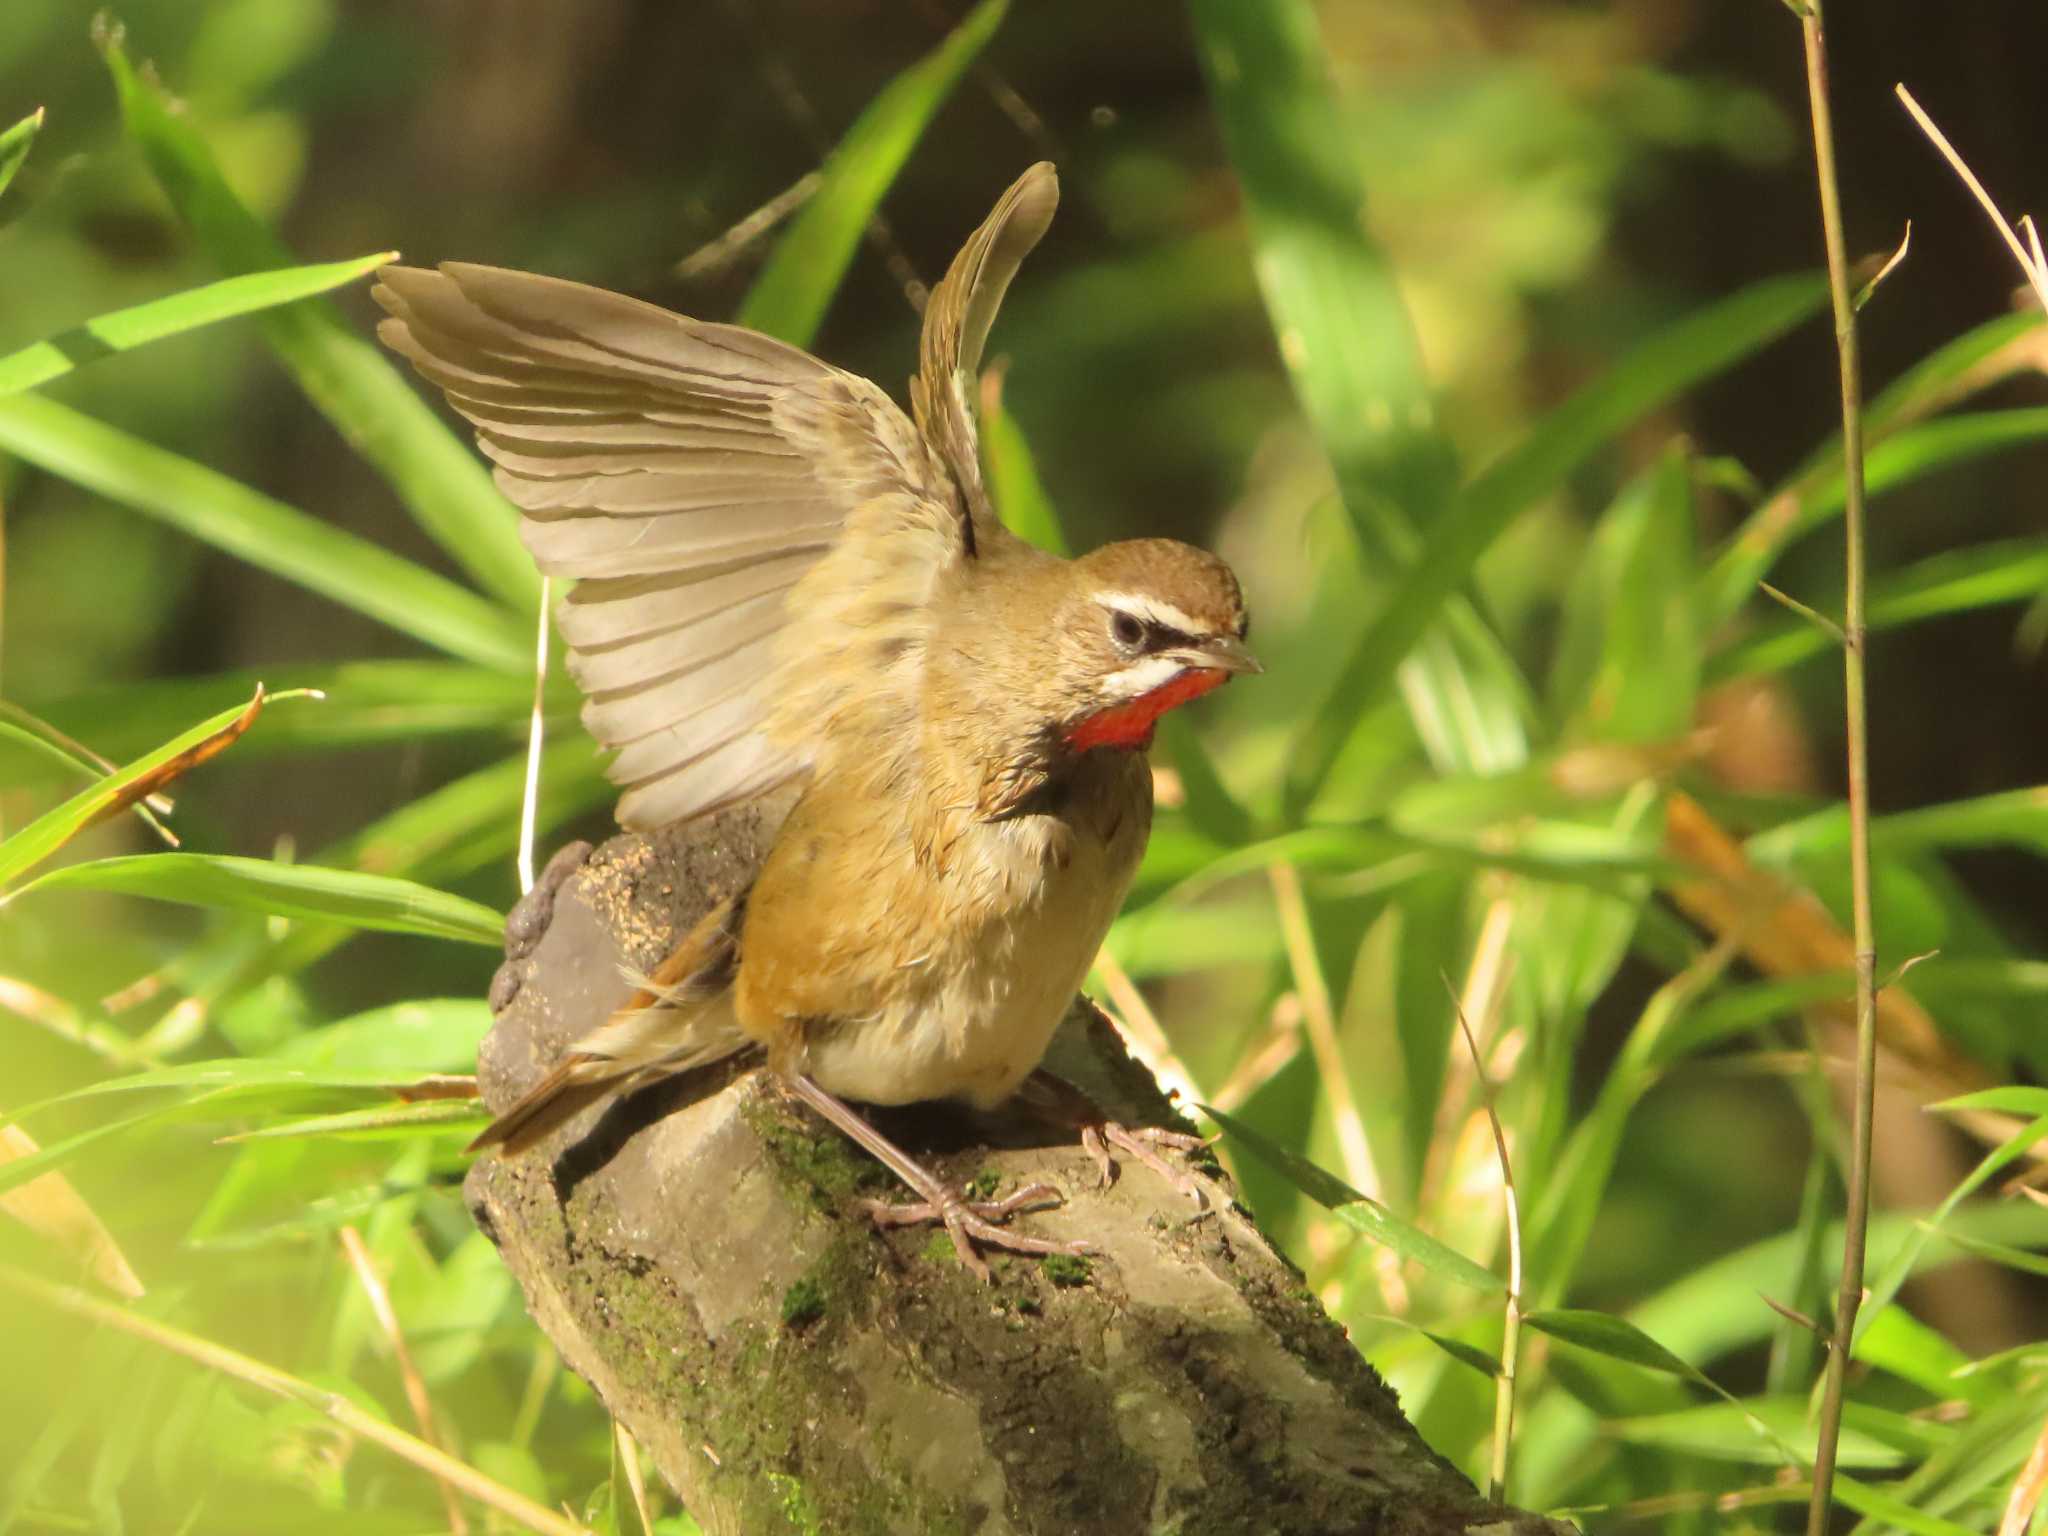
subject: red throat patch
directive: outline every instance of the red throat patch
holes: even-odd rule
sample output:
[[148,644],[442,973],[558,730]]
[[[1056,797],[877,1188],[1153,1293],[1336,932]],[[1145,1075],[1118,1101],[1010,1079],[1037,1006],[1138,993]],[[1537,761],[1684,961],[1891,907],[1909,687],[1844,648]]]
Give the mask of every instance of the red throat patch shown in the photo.
[[1165,683],[1137,697],[1088,716],[1067,733],[1067,744],[1081,750],[1103,747],[1138,749],[1150,746],[1158,719],[1170,710],[1218,687],[1230,675],[1222,669],[1205,667],[1185,669]]

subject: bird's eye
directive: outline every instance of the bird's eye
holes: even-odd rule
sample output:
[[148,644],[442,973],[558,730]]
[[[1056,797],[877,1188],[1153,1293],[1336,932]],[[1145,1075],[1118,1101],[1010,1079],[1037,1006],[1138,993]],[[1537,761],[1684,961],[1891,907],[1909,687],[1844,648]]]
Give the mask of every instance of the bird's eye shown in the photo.
[[1126,649],[1135,649],[1144,637],[1144,624],[1132,614],[1118,610],[1112,612],[1111,633],[1117,644]]

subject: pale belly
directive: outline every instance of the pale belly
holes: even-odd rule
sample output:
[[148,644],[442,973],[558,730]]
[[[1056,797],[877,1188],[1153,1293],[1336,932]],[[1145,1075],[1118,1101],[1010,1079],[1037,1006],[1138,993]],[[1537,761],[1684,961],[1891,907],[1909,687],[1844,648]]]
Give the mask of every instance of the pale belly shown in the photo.
[[1148,815],[1122,817],[1107,844],[1089,835],[1075,836],[1066,863],[1047,862],[1016,823],[980,827],[971,835],[981,843],[947,873],[950,880],[981,881],[1035,893],[1017,904],[1001,905],[948,953],[931,955],[904,969],[903,985],[873,1017],[841,1022],[807,1043],[808,1068],[819,1085],[842,1097],[882,1105],[957,1098],[984,1110],[1005,1101],[1041,1062],[1123,900],[1142,850]]

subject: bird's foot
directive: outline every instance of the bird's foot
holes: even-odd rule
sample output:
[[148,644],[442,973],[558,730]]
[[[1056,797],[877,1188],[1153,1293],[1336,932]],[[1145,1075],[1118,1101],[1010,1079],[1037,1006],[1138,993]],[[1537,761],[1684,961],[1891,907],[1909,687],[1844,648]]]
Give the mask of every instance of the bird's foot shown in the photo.
[[1107,1188],[1115,1182],[1118,1170],[1115,1154],[1119,1153],[1149,1169],[1194,1204],[1199,1213],[1209,1208],[1209,1200],[1201,1185],[1188,1170],[1167,1159],[1161,1152],[1195,1153],[1212,1143],[1193,1134],[1153,1127],[1130,1128],[1108,1117],[1084,1091],[1043,1068],[1028,1077],[1019,1092],[1020,1101],[1052,1121],[1077,1128],[1083,1148],[1092,1156],[1100,1173],[1100,1187]]
[[1201,1185],[1187,1169],[1161,1156],[1161,1149],[1190,1155],[1211,1145],[1211,1141],[1196,1135],[1153,1127],[1129,1128],[1107,1119],[1088,1122],[1081,1127],[1081,1143],[1098,1164],[1101,1188],[1111,1187],[1118,1171],[1112,1148],[1157,1174],[1178,1192],[1192,1201],[1198,1211],[1207,1210],[1209,1200]]
[[975,1200],[959,1195],[935,1181],[923,1200],[898,1204],[875,1200],[862,1201],[862,1207],[876,1226],[888,1228],[934,1223],[943,1225],[962,1264],[986,1284],[993,1277],[975,1244],[1027,1255],[1080,1255],[1089,1252],[1088,1244],[1030,1237],[997,1225],[1023,1210],[1060,1205],[1060,1194],[1044,1183],[1030,1185],[1001,1200]]
[[1000,1201],[976,1200],[948,1188],[936,1174],[895,1144],[842,1101],[801,1072],[784,1077],[785,1086],[897,1175],[920,1199],[906,1204],[864,1200],[862,1207],[878,1227],[938,1223],[944,1226],[963,1265],[985,1283],[993,1281],[991,1271],[976,1249],[976,1242],[1018,1253],[1038,1255],[1080,1255],[1089,1251],[1087,1244],[1025,1237],[996,1224],[1027,1208],[1060,1203],[1061,1197],[1047,1184],[1033,1184]]

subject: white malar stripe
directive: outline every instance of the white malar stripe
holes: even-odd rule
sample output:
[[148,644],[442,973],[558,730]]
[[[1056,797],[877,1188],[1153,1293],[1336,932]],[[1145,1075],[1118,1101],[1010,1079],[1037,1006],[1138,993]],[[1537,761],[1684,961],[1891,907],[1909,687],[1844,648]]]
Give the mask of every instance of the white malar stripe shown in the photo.
[[1113,610],[1125,613],[1144,622],[1161,625],[1187,635],[1199,637],[1207,633],[1211,627],[1193,618],[1172,604],[1151,595],[1124,591],[1103,591],[1095,594],[1096,601]]
[[1103,696],[1115,699],[1135,699],[1170,681],[1186,668],[1186,662],[1169,655],[1156,655],[1145,658],[1105,677],[1102,687]]

